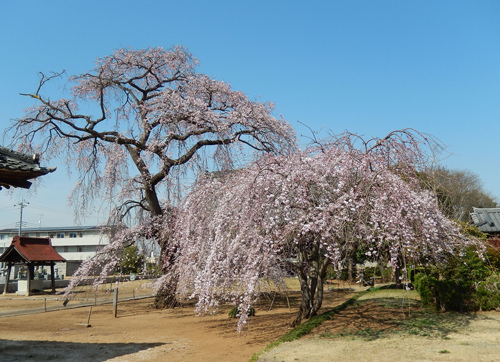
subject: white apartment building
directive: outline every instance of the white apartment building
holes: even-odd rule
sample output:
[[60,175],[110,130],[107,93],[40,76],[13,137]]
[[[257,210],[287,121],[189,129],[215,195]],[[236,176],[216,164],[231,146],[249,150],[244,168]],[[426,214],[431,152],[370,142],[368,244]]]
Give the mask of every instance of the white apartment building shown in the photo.
[[[97,226],[71,226],[69,227],[50,227],[30,228],[22,229],[21,236],[50,238],[52,245],[61,256],[66,259],[67,263],[56,263],[55,267],[57,271],[56,275],[63,276],[71,276],[81,263],[83,261],[95,255],[101,248],[109,243],[108,237],[101,234],[101,228]],[[0,229],[0,256],[11,243],[13,237],[19,233],[18,229]],[[4,268],[4,265],[0,265],[0,268]]]

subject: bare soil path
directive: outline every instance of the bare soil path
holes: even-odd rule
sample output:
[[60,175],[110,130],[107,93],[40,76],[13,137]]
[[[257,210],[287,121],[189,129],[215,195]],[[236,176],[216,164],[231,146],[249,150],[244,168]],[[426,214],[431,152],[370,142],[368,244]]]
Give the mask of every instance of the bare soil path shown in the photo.
[[[83,326],[87,321],[89,308],[87,307],[0,318],[0,362],[49,361],[93,362],[106,361],[150,361],[154,362],[167,361],[200,361],[229,362],[248,361],[253,354],[258,351],[290,329],[289,325],[297,313],[298,293],[291,292],[286,299],[285,294],[269,294],[256,309],[256,316],[249,319],[248,329],[241,335],[236,332],[236,319],[229,319],[227,309],[216,315],[198,317],[194,315],[193,306],[187,306],[170,310],[157,310],[149,307],[153,299],[142,299],[119,303],[118,318],[114,318],[111,304],[93,306],[90,322],[91,328]],[[34,306],[40,311],[44,296],[39,296],[28,299],[11,297],[0,297],[0,314],[21,309],[28,309]],[[349,298],[352,294],[343,292],[327,293],[324,310],[341,303]],[[61,304],[61,301],[52,300],[53,304]],[[292,308],[288,309],[288,302]]]
[[[249,320],[248,328],[242,336],[236,332],[236,320],[228,318],[227,309],[216,315],[198,317],[194,315],[192,304],[172,310],[157,310],[149,307],[153,299],[141,299],[118,303],[118,318],[113,317],[112,304],[93,306],[89,328],[83,325],[87,322],[89,307],[43,312],[44,299],[49,297],[51,306],[60,308],[62,301],[56,297],[40,295],[28,298],[11,296],[0,297],[0,362],[51,361],[57,362],[144,361],[192,362],[197,361],[231,362],[248,361],[252,355],[290,330],[289,324],[297,314],[298,292],[292,292],[287,295],[270,293],[262,298],[262,302],[256,306],[257,315]],[[399,291],[385,291],[384,294],[362,297],[357,304],[344,310],[312,331],[312,333],[296,341],[279,345],[261,356],[259,362],[346,361],[500,361],[500,313],[494,312],[460,315],[439,314],[429,317],[414,302],[415,292],[408,292],[402,299]],[[325,293],[324,312],[350,298],[354,293],[337,290]],[[41,313],[4,317],[6,313],[36,308]],[[93,299],[82,292],[77,300],[70,302],[69,307],[79,302],[88,303]],[[127,298],[126,287],[121,296]]]

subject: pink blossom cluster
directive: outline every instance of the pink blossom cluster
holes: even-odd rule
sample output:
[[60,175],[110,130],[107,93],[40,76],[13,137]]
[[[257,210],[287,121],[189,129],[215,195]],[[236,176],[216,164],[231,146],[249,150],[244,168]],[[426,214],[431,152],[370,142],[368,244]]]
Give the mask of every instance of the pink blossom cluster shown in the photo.
[[[401,256],[408,259],[438,261],[471,242],[462,236],[456,226],[438,211],[434,197],[420,188],[415,172],[426,169],[429,154],[422,151],[422,147],[436,144],[432,138],[410,130],[394,131],[384,138],[366,142],[358,136],[347,133],[320,142],[313,138],[313,146],[304,151],[297,150],[293,128],[281,117],[274,116],[274,104],[250,100],[243,92],[233,90],[229,84],[196,72],[197,61],[183,46],[169,49],[151,48],[141,50],[123,49],[98,60],[93,71],[68,78],[72,85],[70,98],[55,100],[42,94],[45,84],[57,75],[42,78],[36,92],[28,95],[38,103],[11,127],[13,137],[22,151],[42,153],[46,161],[55,157],[64,159],[70,172],[76,168],[78,180],[70,197],[78,218],[85,216],[97,200],[116,210],[115,226],[120,226],[125,216],[137,216],[137,226],[130,228],[119,227],[113,231],[110,244],[95,258],[84,262],[72,281],[69,291],[89,275],[99,274],[95,286],[118,267],[124,247],[142,238],[156,241],[160,245],[165,275],[157,284],[159,289],[196,299],[199,313],[211,313],[223,302],[234,303],[240,311],[239,329],[243,328],[249,310],[266,278],[280,286],[287,271],[292,267],[316,281],[328,264],[341,262],[354,252],[363,249],[369,259],[389,261],[395,266]],[[186,175],[202,174],[206,170],[222,170],[201,176],[185,199]],[[256,150],[256,160],[244,168],[233,170],[247,156]]]
[[260,290],[261,280],[267,278],[279,283],[285,274],[287,260],[297,258],[302,251],[318,248],[324,257],[336,265],[362,246],[368,259],[391,261],[394,267],[400,255],[409,260],[439,261],[472,242],[460,234],[459,229],[438,210],[434,197],[428,192],[419,188],[415,178],[415,168],[410,174],[407,162],[403,163],[405,155],[388,160],[389,153],[356,149],[344,139],[283,156],[265,156],[243,169],[203,176],[185,201],[179,215],[174,235],[179,246],[177,269],[179,277],[179,293],[197,299],[197,312],[212,313],[222,301],[236,304],[242,313],[239,322],[240,331],[246,322],[246,314]]
[[138,50],[120,49],[109,56],[98,59],[93,70],[86,73],[69,77],[71,98],[55,100],[42,94],[45,84],[61,74],[48,77],[42,76],[39,87],[34,94],[26,94],[38,103],[26,111],[13,127],[13,138],[26,151],[42,153],[46,162],[52,158],[64,158],[70,173],[76,170],[78,181],[70,197],[78,218],[91,210],[96,200],[105,201],[126,213],[133,209],[146,211],[155,216],[162,215],[161,200],[174,201],[171,195],[182,195],[183,177],[201,169],[230,169],[240,157],[247,157],[248,150],[277,151],[295,147],[296,140],[292,127],[281,117],[275,117],[273,104],[251,100],[243,92],[233,90],[229,84],[196,72],[198,62],[185,47],[177,46],[170,49],[152,48]]

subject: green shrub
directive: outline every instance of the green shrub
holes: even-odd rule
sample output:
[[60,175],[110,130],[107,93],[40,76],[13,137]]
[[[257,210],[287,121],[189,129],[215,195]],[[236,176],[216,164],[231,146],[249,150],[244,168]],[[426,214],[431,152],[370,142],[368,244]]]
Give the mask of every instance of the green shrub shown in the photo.
[[419,292],[423,306],[434,306],[437,310],[446,311],[459,311],[461,312],[468,311],[500,309],[500,275],[479,257],[473,248],[469,248],[462,257],[451,258],[445,265],[435,268],[429,273],[420,273],[415,275],[415,289]]
[[135,246],[129,246],[124,249],[120,265],[122,268],[124,274],[141,272],[141,267],[143,259],[143,256],[138,254],[138,248]]
[[494,273],[487,278],[483,281],[479,282],[477,286],[474,300],[475,304],[477,310],[482,310],[486,311],[491,310],[500,310],[500,273]]
[[422,305],[429,307],[434,307],[438,310],[445,311],[458,311],[462,312],[467,310],[474,309],[472,303],[474,291],[472,287],[472,283],[461,280],[440,280],[432,276],[420,273],[415,276],[415,287],[421,298]]
[[414,282],[414,286],[420,296],[422,305],[425,307],[430,307],[435,305],[434,297],[430,287],[429,277],[423,273],[419,273],[415,275]]
[[153,263],[147,263],[146,266],[145,270],[143,271],[145,276],[154,278],[155,277],[159,277],[162,275],[161,270],[161,269],[157,264]]

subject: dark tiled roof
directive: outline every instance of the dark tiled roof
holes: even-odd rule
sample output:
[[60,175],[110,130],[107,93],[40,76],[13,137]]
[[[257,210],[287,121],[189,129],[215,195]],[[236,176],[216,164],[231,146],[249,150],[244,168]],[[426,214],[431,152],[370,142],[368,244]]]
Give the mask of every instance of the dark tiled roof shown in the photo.
[[58,254],[52,246],[49,238],[36,238],[15,236],[11,244],[7,249],[0,257],[0,262],[60,262],[65,260],[62,256]]
[[500,233],[500,208],[473,208],[473,213],[470,214],[474,224],[483,232],[486,233]]
[[[61,227],[47,227],[27,228],[23,228],[22,231],[24,233],[49,232],[66,231],[74,231],[97,230],[101,231],[102,227],[100,226],[63,226]],[[0,233],[18,233],[18,228],[6,228],[4,229],[0,229]]]
[[0,146],[0,187],[10,188],[12,186],[14,187],[29,188],[32,182],[26,181],[55,171],[57,167],[41,167],[39,164],[39,156],[36,154],[32,155],[16,152]]

